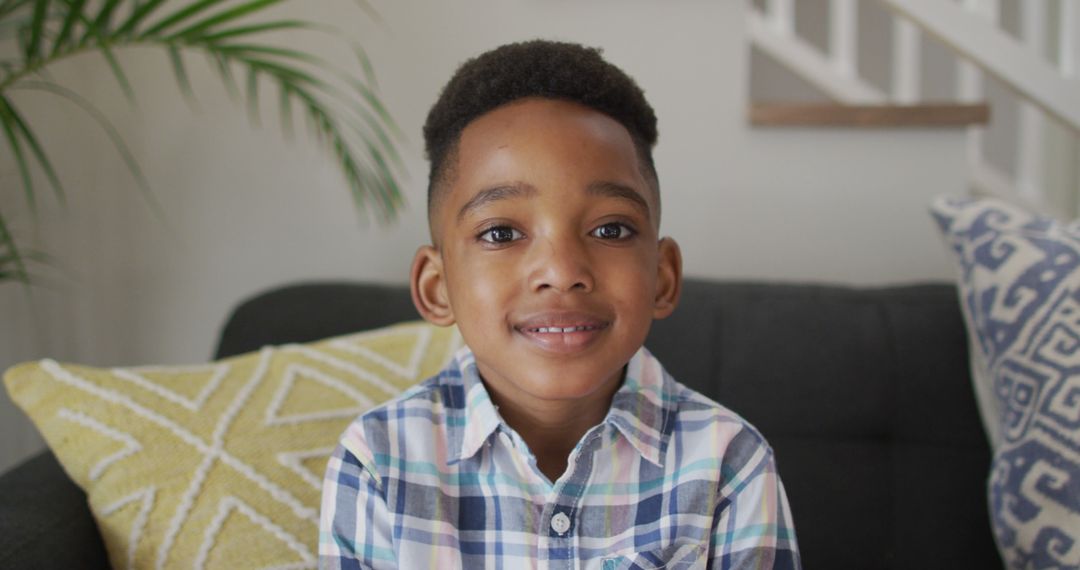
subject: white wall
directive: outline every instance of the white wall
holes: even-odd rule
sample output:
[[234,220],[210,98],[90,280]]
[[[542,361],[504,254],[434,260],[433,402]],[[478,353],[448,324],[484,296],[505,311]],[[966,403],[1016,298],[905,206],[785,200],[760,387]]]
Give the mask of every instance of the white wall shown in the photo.
[[[385,101],[409,139],[402,150],[410,175],[406,184],[409,207],[395,226],[361,225],[333,163],[303,137],[284,143],[270,112],[263,128],[254,130],[207,69],[194,69],[201,111],[191,112],[178,94],[163,54],[144,50],[121,54],[139,94],[139,110],[131,111],[102,63],[90,57],[63,64],[54,77],[94,100],[133,144],[167,214],[168,230],[148,212],[120,161],[93,123],[55,99],[20,97],[57,159],[72,196],[66,212],[49,204],[38,227],[42,246],[56,256],[63,271],[47,272],[48,284],[27,293],[15,285],[0,285],[0,367],[45,356],[100,365],[197,362],[209,358],[224,315],[239,299],[287,281],[330,278],[404,282],[412,253],[426,238],[423,203],[426,170],[419,127],[442,85],[460,61],[503,42],[540,36],[603,46],[608,58],[638,79],[658,113],[661,135],[656,157],[665,199],[663,231],[682,243],[689,276],[878,284],[952,278],[945,254],[924,210],[931,195],[963,192],[964,168],[962,134],[950,131],[750,130],[745,123],[747,59],[741,0],[589,0],[460,0],[450,2],[371,0],[384,20],[375,25],[349,0],[289,3],[292,14],[334,23],[361,40],[373,59]],[[0,397],[0,470],[38,446],[18,411]],[[6,158],[0,165],[0,195],[6,213],[20,209],[17,172]],[[27,215],[18,219],[23,237],[35,233]],[[327,47],[326,54],[346,65],[350,58]]]

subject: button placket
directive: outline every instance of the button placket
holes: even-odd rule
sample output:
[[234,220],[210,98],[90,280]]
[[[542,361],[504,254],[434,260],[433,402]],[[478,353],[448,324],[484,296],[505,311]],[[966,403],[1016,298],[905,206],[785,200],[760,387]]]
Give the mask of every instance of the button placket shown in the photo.
[[548,569],[563,568],[570,569],[575,567],[576,540],[574,536],[585,485],[589,479],[592,472],[593,451],[598,441],[598,431],[594,428],[575,449],[568,458],[568,472],[557,481],[548,498],[548,503],[544,510],[548,517],[548,531],[541,541],[545,548],[549,562]]

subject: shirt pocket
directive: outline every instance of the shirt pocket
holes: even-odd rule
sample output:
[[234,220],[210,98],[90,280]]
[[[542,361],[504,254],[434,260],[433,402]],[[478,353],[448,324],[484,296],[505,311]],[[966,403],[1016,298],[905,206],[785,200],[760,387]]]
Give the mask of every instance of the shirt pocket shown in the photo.
[[701,544],[675,544],[665,548],[653,551],[623,556],[606,557],[602,559],[602,570],[705,570],[707,561]]

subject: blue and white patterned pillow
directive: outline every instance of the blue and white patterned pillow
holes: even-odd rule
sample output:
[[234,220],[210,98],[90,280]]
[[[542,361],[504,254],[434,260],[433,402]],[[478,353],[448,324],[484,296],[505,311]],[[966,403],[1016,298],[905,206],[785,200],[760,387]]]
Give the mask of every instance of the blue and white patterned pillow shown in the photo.
[[1080,568],[1080,225],[1066,225],[995,199],[940,199],[933,204],[932,211],[958,261],[960,298],[970,336],[974,378],[984,420],[993,423],[991,436],[995,449],[989,484],[989,505],[998,545],[1007,564],[1014,568]]

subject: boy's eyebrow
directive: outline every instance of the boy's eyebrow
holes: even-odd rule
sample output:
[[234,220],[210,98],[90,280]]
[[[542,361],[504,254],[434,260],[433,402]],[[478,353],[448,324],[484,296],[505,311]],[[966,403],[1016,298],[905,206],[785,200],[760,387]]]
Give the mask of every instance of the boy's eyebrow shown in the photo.
[[512,183],[493,187],[485,189],[479,192],[464,204],[459,211],[457,217],[459,223],[471,211],[491,202],[510,198],[531,196],[537,193],[536,188],[526,183]]
[[590,184],[586,190],[588,194],[602,196],[611,197],[630,201],[648,218],[650,214],[649,205],[643,196],[631,187],[619,183],[608,181],[598,181]]

